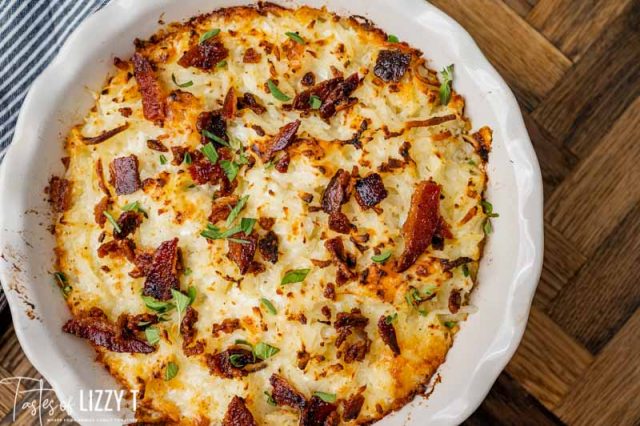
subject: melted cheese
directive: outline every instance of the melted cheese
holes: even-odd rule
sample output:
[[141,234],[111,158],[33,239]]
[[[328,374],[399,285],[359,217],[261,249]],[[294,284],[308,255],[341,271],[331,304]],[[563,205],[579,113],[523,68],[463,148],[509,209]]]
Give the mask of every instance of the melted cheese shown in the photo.
[[[152,354],[117,354],[98,348],[102,360],[127,388],[144,390],[144,406],[159,417],[185,424],[210,421],[219,424],[233,395],[242,396],[260,425],[295,425],[299,415],[292,409],[269,406],[263,392],[270,392],[269,377],[277,371],[308,397],[315,391],[333,393],[344,400],[366,385],[365,401],[357,423],[368,422],[404,405],[434,373],[452,343],[453,330],[443,325],[446,320],[461,319],[448,311],[449,292],[462,291],[464,301],[471,290],[484,236],[482,227],[486,218],[479,203],[486,183],[483,161],[463,137],[471,127],[463,115],[463,101],[455,92],[448,106],[440,106],[434,72],[422,67],[418,51],[412,51],[412,65],[398,84],[384,84],[372,73],[378,50],[395,48],[381,31],[367,29],[349,18],[336,18],[328,12],[306,8],[258,14],[254,9],[240,8],[196,18],[188,23],[172,25],[139,50],[157,64],[157,77],[167,92],[178,89],[171,79],[194,84],[181,90],[194,96],[170,102],[169,118],[161,128],[143,119],[140,93],[130,70],[116,70],[100,93],[90,114],[69,135],[66,146],[70,160],[66,178],[72,181],[72,205],[56,226],[60,267],[67,275],[73,289],[67,300],[73,313],[99,306],[113,321],[122,313],[136,314],[148,311],[140,296],[145,278],[130,278],[131,264],[123,259],[96,256],[103,230],[95,223],[93,209],[103,196],[93,164],[100,158],[108,175],[108,165],[114,158],[134,154],[138,157],[141,179],[165,175],[167,185],[113,198],[112,214],[117,217],[125,204],[137,201],[149,215],[132,237],[138,247],[153,249],[168,239],[178,236],[184,264],[193,273],[180,276],[182,290],[192,286],[198,291],[193,307],[199,312],[198,339],[204,339],[209,354],[227,349],[237,339],[268,343],[280,349],[261,370],[235,380],[211,376],[202,356],[185,357],[175,310],[159,327],[167,332]],[[298,147],[290,148],[292,159],[287,173],[280,173],[258,160],[253,168],[242,167],[235,194],[250,196],[241,217],[275,217],[274,231],[278,235],[280,259],[260,274],[241,276],[236,265],[226,257],[227,241],[209,241],[199,235],[206,225],[216,187],[207,184],[190,188],[191,179],[185,165],[160,164],[158,152],[147,148],[147,139],[160,139],[167,147],[185,146],[195,150],[201,146],[195,122],[199,112],[219,109],[229,88],[254,94],[267,111],[259,116],[247,108],[228,124],[228,133],[248,148],[275,135],[281,126],[301,117],[298,111],[287,111],[264,87],[267,78],[277,78],[280,90],[292,97],[306,88],[299,83],[306,72],[314,72],[317,83],[333,77],[332,67],[348,76],[357,71],[364,81],[354,94],[359,103],[325,121],[314,113],[304,116],[297,136],[314,141],[323,149],[323,158],[310,158]],[[362,234],[370,235],[363,254],[343,235],[347,250],[357,255],[357,272],[361,272],[372,263],[373,247],[392,250],[395,259],[403,252],[402,228],[416,182],[432,179],[443,187],[440,211],[454,235],[439,252],[431,246],[413,267],[401,275],[390,271],[378,286],[363,286],[356,280],[338,288],[335,302],[322,296],[326,284],[335,281],[335,266],[316,267],[310,259],[329,259],[323,240],[339,235],[328,229],[326,213],[309,210],[318,205],[324,188],[337,169],[351,170],[357,164],[362,177],[393,157],[400,159],[399,148],[409,141],[412,161],[405,167],[380,174],[389,195],[379,206],[382,212],[363,211],[352,197],[342,210]],[[373,344],[364,361],[347,364],[336,358],[336,329],[322,322],[321,308],[326,305],[334,315],[357,307],[370,319],[366,331]],[[226,66],[208,72],[179,66],[176,61],[204,32],[220,27],[219,38],[230,51]],[[399,314],[394,324],[402,354],[396,358],[380,338],[376,324],[381,315]],[[408,129],[400,136],[385,138],[384,125],[391,132],[403,129],[406,122],[456,113],[457,119],[433,127]],[[423,316],[403,298],[410,285],[422,290],[432,285],[438,296],[421,304]],[[99,145],[86,146],[80,136],[93,136],[128,122],[130,128]],[[243,329],[213,338],[210,327],[228,318],[240,318]],[[335,141],[350,139],[364,118],[371,120],[361,150]],[[471,258],[469,277],[459,267],[445,273],[436,259],[454,259],[464,256]],[[311,268],[304,282],[279,286],[286,270]],[[170,360],[180,366],[176,378],[164,382],[162,373]],[[248,65],[241,59],[250,46],[261,54],[261,62]],[[297,352],[304,349],[313,356],[304,370],[298,369]],[[278,312],[275,316],[260,308],[260,297],[271,300]],[[286,38],[285,31],[298,32],[307,42],[303,47]],[[260,46],[266,40],[280,51],[280,59]],[[308,318],[305,325],[290,317],[302,312]],[[314,194],[310,205],[299,198],[301,193]],[[260,125],[268,135],[261,137],[251,127]],[[118,109],[130,107],[133,115],[125,118]],[[416,274],[419,265],[430,273],[426,276]],[[477,213],[464,223],[463,218],[475,208]],[[107,241],[113,230],[106,224]]]

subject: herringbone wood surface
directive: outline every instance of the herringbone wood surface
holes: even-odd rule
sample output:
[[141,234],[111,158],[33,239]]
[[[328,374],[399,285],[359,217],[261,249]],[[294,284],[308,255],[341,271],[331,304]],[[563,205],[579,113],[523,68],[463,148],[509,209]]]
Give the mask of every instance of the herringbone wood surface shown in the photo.
[[[471,425],[540,425],[553,424],[586,425],[640,425],[640,168],[640,0],[432,0],[435,4],[456,19],[468,30],[517,95],[541,165],[544,180],[546,240],[544,267],[527,330],[520,348],[483,403],[467,423]],[[0,377],[38,375],[21,351],[11,327],[0,340]],[[0,413],[5,414],[2,424],[12,423],[13,391],[0,385]],[[37,419],[25,411],[18,413],[18,424],[37,424]]]

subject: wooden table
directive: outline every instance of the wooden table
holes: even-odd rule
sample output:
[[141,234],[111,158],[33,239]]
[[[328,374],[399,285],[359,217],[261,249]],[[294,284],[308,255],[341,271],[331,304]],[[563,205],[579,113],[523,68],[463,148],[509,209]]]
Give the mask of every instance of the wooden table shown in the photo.
[[[544,180],[546,237],[545,264],[526,333],[518,351],[477,412],[467,422],[471,425],[540,425],[565,423],[572,425],[640,425],[640,223],[640,0],[433,0],[435,4],[459,21],[474,37],[487,56],[512,87],[520,103],[541,165]],[[14,376],[39,377],[22,353],[11,326],[0,337],[0,378]],[[2,424],[12,423],[13,390],[0,384],[0,414],[5,415]],[[17,419],[17,424],[37,424],[37,419],[23,411]]]

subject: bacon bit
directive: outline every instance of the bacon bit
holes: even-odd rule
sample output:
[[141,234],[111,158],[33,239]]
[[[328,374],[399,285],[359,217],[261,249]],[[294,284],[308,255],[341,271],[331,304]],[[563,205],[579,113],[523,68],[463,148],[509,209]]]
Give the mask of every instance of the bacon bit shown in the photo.
[[368,120],[364,119],[361,123],[359,128],[354,134],[351,139],[343,141],[341,142],[345,145],[353,145],[357,149],[362,149],[362,143],[360,139],[363,133],[367,130],[368,126]]
[[69,209],[71,202],[71,183],[69,180],[55,176],[52,176],[49,181],[49,184],[45,192],[48,192],[50,203],[54,212],[61,213]]
[[232,210],[238,202],[238,196],[227,196],[225,197],[218,198],[213,201],[211,214],[209,216],[209,222],[214,224],[222,220],[226,220]]
[[113,129],[109,130],[103,132],[97,136],[93,137],[88,137],[82,136],[82,142],[87,145],[95,145],[101,143],[122,132],[130,127],[128,122],[124,124]]
[[288,153],[286,151],[283,156],[277,161],[275,165],[275,169],[280,173],[285,173],[287,172],[290,161],[290,157]]
[[269,381],[272,386],[272,397],[277,406],[289,406],[293,408],[302,409],[307,405],[306,398],[297,390],[284,378],[277,374],[272,374]]
[[258,238],[257,234],[254,232],[247,236],[244,232],[239,232],[232,235],[231,238],[243,240],[248,243],[240,243],[229,240],[228,243],[228,250],[227,257],[234,262],[238,266],[240,273],[244,275],[248,271],[255,254],[257,246]]
[[343,354],[339,351],[338,356],[342,356],[346,363],[351,363],[355,361],[362,361],[369,350],[371,342],[364,329],[368,325],[369,319],[362,315],[360,309],[353,308],[350,313],[346,312],[342,312],[338,313],[334,325],[338,334],[335,344],[338,349],[345,342],[349,336],[353,336],[352,342],[348,344]]
[[146,119],[152,122],[162,122],[166,118],[165,111],[164,94],[162,89],[156,76],[152,65],[147,58],[136,52],[132,58],[134,66],[134,75],[142,98],[143,114]]
[[342,204],[346,203],[348,201],[350,194],[348,191],[351,177],[350,174],[342,169],[339,169],[332,178],[328,184],[323,194],[321,202],[323,211],[329,214],[339,211]]
[[346,421],[356,420],[359,415],[364,402],[364,397],[361,393],[357,393],[352,396],[347,400],[343,404],[343,420]]
[[179,283],[177,267],[178,265],[178,238],[166,241],[160,244],[153,254],[153,259],[144,283],[143,294],[164,301],[172,298],[171,289],[179,290]]
[[106,217],[103,213],[109,208],[110,200],[108,196],[104,196],[98,204],[94,208],[94,218],[97,224],[102,228],[106,222]]
[[98,180],[98,184],[100,189],[104,192],[106,196],[110,197],[111,195],[109,190],[104,179],[103,167],[102,164],[101,159],[97,159],[95,165],[95,169]]
[[346,79],[340,76],[332,79],[326,80],[298,94],[294,99],[292,105],[294,109],[307,112],[311,110],[310,100],[312,96],[316,96],[320,99],[322,103],[319,109],[319,113],[322,118],[326,120],[334,115],[346,105],[349,106],[358,100],[349,97],[357,88],[361,82],[358,74],[354,73]]
[[473,259],[472,259],[468,257],[460,257],[454,260],[443,259],[439,259],[440,264],[442,265],[443,271],[449,271],[455,268],[463,265],[467,263],[473,262]]
[[475,148],[478,153],[484,162],[487,162],[489,153],[491,151],[492,139],[492,131],[489,127],[484,127],[480,128],[478,132],[472,134],[472,140],[476,142]]
[[228,57],[229,51],[222,43],[222,42],[214,38],[210,38],[202,43],[199,43],[192,47],[182,55],[178,62],[179,65],[186,68],[189,67],[195,67],[206,71],[214,69],[218,63]]
[[323,401],[322,399],[314,395],[306,405],[302,411],[300,419],[300,426],[337,426],[339,422],[339,416],[337,412],[337,405]]
[[97,253],[99,258],[102,258],[108,255],[109,257],[117,256],[115,257],[121,256],[132,262],[135,260],[135,244],[132,240],[128,239],[122,240],[112,240],[102,244],[98,248]]
[[304,370],[306,367],[311,358],[311,355],[305,350],[304,345],[303,346],[302,350],[298,351],[297,354],[297,366],[300,370]]
[[406,163],[401,160],[394,158],[390,157],[387,162],[383,162],[378,168],[378,172],[385,173],[390,172],[396,169],[400,169],[404,167]]
[[251,128],[255,131],[258,136],[264,136],[266,133],[262,127],[258,125],[251,125]]
[[327,284],[323,292],[323,296],[328,299],[331,300],[335,301],[336,299],[336,294],[335,285],[332,283],[327,283]]
[[[142,313],[144,314],[130,315],[125,314],[121,316],[124,319],[122,328],[128,332],[138,332],[143,331],[146,326],[156,324],[160,321],[157,315],[149,313]],[[120,323],[120,317],[118,322]]]
[[333,258],[333,262],[336,266],[336,282],[338,285],[342,285],[356,277],[354,269],[356,265],[356,260],[354,256],[346,251],[342,240],[339,236],[325,241],[325,247],[329,252]]
[[265,230],[271,230],[273,227],[275,223],[275,219],[270,217],[260,217],[258,220],[258,224]]
[[398,272],[402,272],[409,268],[428,247],[430,245],[440,217],[439,210],[439,205],[440,187],[435,183],[431,181],[422,181],[417,186],[412,196],[410,209],[406,220],[403,226],[403,235],[405,243],[404,251],[396,267]]
[[135,267],[129,274],[132,278],[138,278],[146,276],[149,272],[151,265],[153,261],[153,252],[151,251],[140,250],[136,249],[132,261]]
[[[260,115],[266,112],[266,108],[260,104],[258,102],[253,94],[249,93],[244,93],[242,97],[237,99],[237,109],[239,110],[248,108],[252,110],[255,114]],[[259,131],[253,125],[252,127],[256,130],[260,136],[264,135],[264,130],[262,130],[263,134],[261,135]],[[261,129],[258,125],[257,127]]]
[[129,69],[129,65],[128,62],[123,60],[118,57],[114,57],[113,63],[118,69],[123,70],[125,71]]
[[392,323],[388,323],[386,316],[382,315],[379,319],[377,324],[378,326],[378,330],[383,341],[392,351],[396,356],[400,354],[400,349],[397,340],[395,329]]
[[[228,143],[229,141],[227,134],[227,126],[221,111],[200,112],[196,122],[196,127],[199,132],[206,130],[210,132]],[[201,138],[203,144],[208,143],[208,139],[203,134]],[[215,145],[218,143],[213,140],[213,144]]]
[[445,122],[451,121],[456,119],[456,114],[450,114],[445,116],[433,117],[425,120],[411,121],[407,122],[406,125],[407,128],[424,127],[428,127],[437,125],[441,124]]
[[411,60],[411,54],[406,54],[398,50],[381,50],[378,55],[374,69],[374,74],[385,82],[399,82],[404,75],[408,67]]
[[461,295],[459,290],[453,290],[450,294],[448,302],[448,307],[450,312],[453,314],[457,313],[460,309],[462,300],[461,299]]
[[129,107],[121,107],[123,108],[119,108],[118,110],[123,117],[128,118],[132,113],[133,112],[131,108]]
[[151,353],[156,349],[143,341],[133,337],[124,336],[113,323],[109,321],[103,311],[98,308],[93,308],[87,313],[82,313],[65,323],[62,329],[65,332],[89,340],[93,345],[103,347],[112,352],[129,353]]
[[229,404],[223,420],[222,426],[257,426],[253,416],[246,406],[244,400],[240,397],[234,396]]
[[270,262],[275,264],[278,260],[278,239],[276,234],[272,231],[268,231],[264,237],[259,240],[258,247],[261,254],[264,258]]
[[231,120],[235,117],[237,110],[237,98],[234,88],[230,87],[226,95],[224,100],[223,105],[221,112],[222,117],[227,120]]
[[314,85],[316,80],[315,76],[313,72],[310,71],[306,73],[305,74],[302,79],[301,81],[301,85],[309,87]]
[[296,134],[301,123],[300,120],[296,120],[283,126],[279,130],[279,131],[271,140],[267,142],[263,150],[258,149],[258,153],[264,162],[267,162],[273,159],[275,153],[286,149],[296,138]]
[[365,210],[374,206],[381,202],[388,195],[383,183],[382,179],[378,173],[372,173],[364,178],[357,180],[355,186],[355,198],[359,205]]
[[160,142],[160,141],[152,139],[146,140],[146,144],[149,149],[161,152],[167,152],[170,150],[165,146]]
[[198,312],[190,306],[188,306],[180,325],[180,333],[183,337],[182,349],[186,356],[191,356],[201,354],[204,352],[204,341],[196,341],[197,330],[195,328],[195,324],[198,319]]
[[215,184],[226,178],[223,170],[219,164],[214,164],[199,151],[195,151],[190,154],[192,159],[192,164],[188,166],[188,170],[193,181],[198,184],[201,185],[208,183]]
[[212,326],[212,335],[216,338],[220,336],[220,333],[230,334],[236,330],[241,329],[240,320],[236,318],[229,319],[224,319],[222,323],[219,324],[215,322]]
[[115,158],[110,164],[110,178],[115,187],[116,194],[121,195],[131,194],[141,188],[141,184],[139,176],[138,165],[138,160],[136,156],[132,154],[131,156]]
[[328,222],[330,229],[336,232],[344,234],[349,234],[352,228],[356,229],[355,228],[344,213],[338,211],[330,214]]
[[172,163],[172,164],[176,166],[179,166],[184,160],[185,153],[188,152],[188,149],[184,147],[178,146],[174,146],[170,148],[173,156]]
[[117,221],[118,224],[122,232],[119,232],[114,230],[113,235],[114,239],[121,240],[125,238],[129,235],[133,233],[141,223],[143,217],[140,213],[132,211],[126,211],[122,212]]
[[243,56],[243,63],[254,63],[252,64],[259,63],[261,60],[262,55],[253,48],[248,48],[245,52]]
[[[244,368],[245,366],[261,362],[256,359],[251,351],[243,348],[234,347],[227,350],[212,355],[210,354],[206,356],[206,362],[210,370],[210,374],[230,379],[245,376],[249,373]],[[236,367],[232,364],[230,359],[231,355],[238,355],[234,364],[242,366]]]
[[463,225],[470,221],[477,213],[478,212],[478,208],[477,206],[473,206],[465,215],[459,222],[459,225]]

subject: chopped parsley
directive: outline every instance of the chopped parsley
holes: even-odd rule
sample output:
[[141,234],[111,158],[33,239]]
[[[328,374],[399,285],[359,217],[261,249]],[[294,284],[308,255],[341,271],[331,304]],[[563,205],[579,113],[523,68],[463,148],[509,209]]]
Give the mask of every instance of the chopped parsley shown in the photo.
[[329,393],[317,391],[313,392],[313,396],[315,396],[328,403],[334,403],[336,400],[336,394]]
[[390,34],[389,34],[387,38],[387,42],[392,43],[398,43],[399,41],[398,37],[396,35]]
[[322,103],[321,99],[316,95],[311,95],[309,101],[309,102],[311,109],[317,110],[318,109],[321,107]]
[[462,265],[462,271],[464,276],[467,277],[470,275],[470,272],[467,264],[463,264],[465,265]]
[[483,199],[480,203],[483,208],[483,210],[487,216],[491,218],[498,217],[499,217],[499,214],[493,212],[493,207],[491,203]]
[[275,347],[263,342],[258,342],[253,349],[254,356],[262,360],[265,360],[272,357],[280,351],[279,348]]
[[207,40],[218,35],[220,33],[220,29],[219,28],[215,28],[201,35],[199,42],[201,44]]
[[483,229],[485,234],[490,234],[493,232],[493,228],[490,220],[488,219],[487,219],[484,224]]
[[191,298],[181,292],[171,288],[171,293],[173,297],[173,302],[177,310],[180,318],[184,312],[191,303]]
[[165,165],[168,161],[166,157],[162,154],[159,155],[159,160],[161,165]]
[[286,36],[297,43],[302,45],[306,44],[305,40],[296,32],[285,32]]
[[260,301],[261,303],[270,314],[276,315],[277,313],[277,311],[271,301],[265,298],[261,298]]
[[227,65],[227,61],[226,60],[222,60],[216,64],[216,68],[222,68],[226,66]]
[[212,164],[216,164],[218,160],[219,157],[217,152],[215,148],[211,142],[209,142],[200,149],[203,153]]
[[157,344],[160,340],[160,333],[158,329],[154,327],[149,327],[145,329],[145,336],[148,343],[153,346]]
[[441,72],[442,80],[439,91],[441,105],[448,105],[451,95],[451,86],[453,79],[453,63],[443,69]]
[[291,270],[285,273],[285,274],[281,281],[281,285],[284,285],[294,283],[303,282],[306,277],[310,271],[310,269],[294,269],[296,270]]
[[103,214],[109,221],[112,225],[115,231],[119,233],[123,232],[122,231],[116,220],[114,218],[108,211],[104,211]]
[[164,379],[166,381],[168,381],[172,379],[177,375],[179,368],[177,364],[173,362],[169,362],[165,370]]
[[189,87],[193,85],[193,81],[188,81],[184,83],[178,83],[174,74],[172,72],[172,80],[175,85],[181,88],[185,88]]
[[377,263],[385,263],[390,257],[392,253],[391,249],[386,251],[381,253],[377,255],[371,256],[371,260]]
[[289,101],[291,98],[282,92],[274,82],[270,79],[267,81],[267,85],[273,97],[283,102]]
[[160,313],[164,313],[169,311],[175,308],[173,304],[167,301],[160,301],[152,297],[143,295],[142,298],[144,303],[147,308]]

